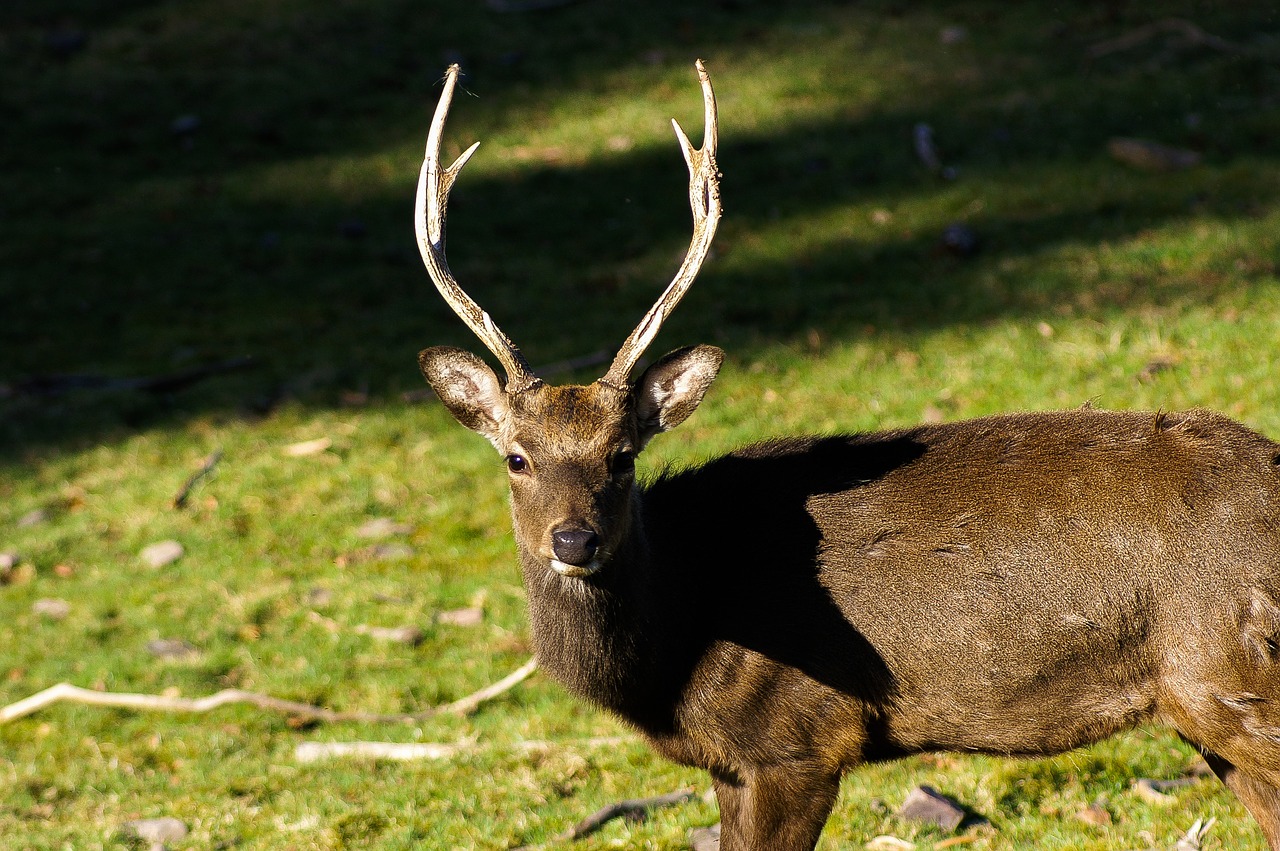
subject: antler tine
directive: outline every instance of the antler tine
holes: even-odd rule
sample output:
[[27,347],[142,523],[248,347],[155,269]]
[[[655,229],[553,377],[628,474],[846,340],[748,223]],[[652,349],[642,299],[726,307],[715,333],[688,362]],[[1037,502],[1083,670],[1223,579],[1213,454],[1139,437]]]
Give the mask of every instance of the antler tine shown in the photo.
[[695,149],[678,123],[672,120],[690,174],[689,195],[694,227],[689,249],[673,280],[623,344],[608,371],[599,382],[621,389],[627,386],[630,372],[692,283],[709,251],[721,213],[719,175],[715,158],[718,140],[718,122],[716,101],[709,76],[702,61],[698,59],[696,66],[704,98],[704,137],[701,149]]
[[445,253],[445,225],[448,195],[458,174],[477,148],[480,142],[474,143],[446,169],[441,168],[440,156],[441,138],[460,70],[456,63],[448,68],[442,93],[431,124],[417,188],[415,230],[424,264],[438,291],[453,310],[499,360],[506,372],[508,392],[522,392],[540,383],[519,350],[457,282],[447,264]]

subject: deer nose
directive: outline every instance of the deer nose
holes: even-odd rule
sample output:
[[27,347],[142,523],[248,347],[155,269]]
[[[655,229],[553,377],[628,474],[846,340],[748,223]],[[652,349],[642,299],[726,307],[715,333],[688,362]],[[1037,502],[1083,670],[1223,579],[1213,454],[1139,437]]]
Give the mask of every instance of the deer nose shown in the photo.
[[599,544],[598,534],[591,528],[576,524],[565,524],[553,530],[551,534],[553,552],[557,560],[570,565],[583,566],[592,561],[596,554]]

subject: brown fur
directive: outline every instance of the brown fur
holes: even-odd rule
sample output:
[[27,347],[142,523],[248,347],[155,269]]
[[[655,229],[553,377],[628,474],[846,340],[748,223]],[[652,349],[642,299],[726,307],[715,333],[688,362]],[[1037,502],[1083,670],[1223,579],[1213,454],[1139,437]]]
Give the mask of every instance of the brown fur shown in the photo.
[[[505,454],[519,451],[529,468],[511,475],[513,517],[536,649],[544,669],[573,692],[633,723],[666,758],[711,771],[720,805],[725,849],[812,849],[835,801],[841,772],[860,764],[933,749],[1037,756],[1076,748],[1150,719],[1169,724],[1196,746],[1258,821],[1273,850],[1280,842],[1280,446],[1216,413],[1120,413],[1091,410],[1010,415],[885,433],[769,441],[639,486],[619,458],[692,413],[719,365],[718,351],[700,346],[678,351],[651,367],[629,393],[601,384],[504,393],[483,363],[454,349],[424,351],[423,370],[459,420],[483,433]],[[599,533],[601,567],[586,577],[565,576],[552,569],[548,531],[567,520]]]

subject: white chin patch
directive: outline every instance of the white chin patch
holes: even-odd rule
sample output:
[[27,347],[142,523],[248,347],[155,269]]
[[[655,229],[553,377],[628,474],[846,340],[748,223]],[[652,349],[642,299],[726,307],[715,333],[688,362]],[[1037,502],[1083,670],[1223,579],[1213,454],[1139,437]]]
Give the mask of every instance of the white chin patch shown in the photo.
[[550,560],[551,567],[562,576],[580,578],[584,578],[593,574],[599,570],[601,566],[601,562],[598,558],[585,565],[574,565],[565,563],[555,559]]

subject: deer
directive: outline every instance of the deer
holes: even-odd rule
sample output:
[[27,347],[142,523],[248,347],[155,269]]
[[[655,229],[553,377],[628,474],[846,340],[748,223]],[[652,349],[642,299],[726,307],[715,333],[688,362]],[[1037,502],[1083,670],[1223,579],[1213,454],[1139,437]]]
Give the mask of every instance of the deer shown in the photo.
[[721,368],[724,352],[710,345],[683,346],[631,374],[706,260],[721,213],[717,106],[708,71],[697,61],[706,124],[700,149],[672,121],[688,170],[694,235],[677,274],[621,346],[605,374],[590,384],[549,385],[455,279],[444,256],[447,195],[478,141],[445,169],[438,152],[459,69],[450,66],[429,131],[416,197],[415,230],[426,269],[443,299],[499,361],[504,379],[475,354],[450,346],[429,347],[418,355],[422,375],[456,421],[490,441],[504,461],[532,641],[540,667],[570,692],[629,723],[663,758],[709,771],[719,809],[724,851],[814,849],[831,813],[843,774],[861,765],[935,750],[1029,757],[1067,752],[1144,723],[1167,724],[1197,751],[1255,819],[1272,851],[1280,851],[1280,443],[1208,410],[1133,412],[1094,409],[1012,413],[877,432],[774,438],[641,481],[635,461],[651,440],[691,417]]

